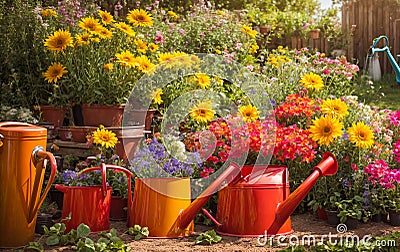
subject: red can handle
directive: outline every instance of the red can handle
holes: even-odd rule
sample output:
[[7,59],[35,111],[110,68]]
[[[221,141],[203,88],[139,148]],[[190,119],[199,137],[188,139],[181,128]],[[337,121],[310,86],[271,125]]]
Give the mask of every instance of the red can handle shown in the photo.
[[119,166],[113,165],[107,165],[101,162],[100,167],[93,167],[87,168],[83,170],[77,174],[78,177],[84,173],[96,170],[101,170],[102,172],[102,190],[105,197],[107,193],[106,176],[106,170],[107,168],[111,169],[115,169],[115,170],[124,172],[127,175],[128,179],[128,196],[130,199],[131,193],[131,179],[132,173],[128,170],[125,168]]

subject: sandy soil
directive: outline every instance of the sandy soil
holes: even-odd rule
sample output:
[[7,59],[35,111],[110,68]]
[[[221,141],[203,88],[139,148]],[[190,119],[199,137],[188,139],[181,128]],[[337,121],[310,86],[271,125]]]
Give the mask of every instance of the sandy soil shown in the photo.
[[[125,222],[117,222],[113,221],[110,226],[117,229],[119,235],[132,249],[132,251],[276,251],[283,247],[271,246],[268,244],[264,246],[260,245],[257,238],[242,238],[223,236],[222,242],[210,246],[204,245],[195,245],[194,242],[198,234],[213,228],[208,226],[198,225],[195,226],[195,233],[189,237],[178,239],[144,239],[134,242],[131,235],[121,234],[127,230]],[[400,231],[400,227],[393,227],[386,223],[382,222],[377,223],[371,222],[365,224],[359,223],[357,229],[340,234],[337,233],[336,227],[328,225],[325,221],[320,220],[313,214],[308,213],[304,214],[291,215],[292,227],[295,231],[293,234],[300,238],[305,235],[314,235],[318,241],[322,235],[328,235],[330,233],[339,237],[349,235],[357,235],[361,238],[366,235],[379,236],[397,231]],[[45,247],[47,251],[72,251],[70,247]],[[35,240],[39,239],[40,235],[35,235]],[[293,242],[296,241],[294,236]],[[97,240],[95,236],[93,238]]]

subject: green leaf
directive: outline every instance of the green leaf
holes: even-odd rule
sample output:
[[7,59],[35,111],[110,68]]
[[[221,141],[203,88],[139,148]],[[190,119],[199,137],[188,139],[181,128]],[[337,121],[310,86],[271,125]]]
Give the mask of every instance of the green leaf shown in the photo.
[[141,231],[141,235],[142,234],[147,237],[148,235],[149,237],[149,232],[148,227],[143,227]]
[[24,248],[29,249],[39,251],[41,252],[45,250],[44,249],[42,245],[40,243],[36,242],[29,242],[29,244]]
[[89,226],[88,226],[85,224],[81,223],[77,228],[77,237],[88,237],[91,231],[90,230]]
[[97,242],[99,243],[103,243],[108,244],[111,242],[106,238],[102,237],[100,238],[99,239]]
[[113,236],[117,236],[117,230],[114,228],[112,228],[109,233]]
[[46,245],[51,246],[58,245],[59,243],[59,238],[55,235],[51,235],[53,236],[49,236],[46,240]]

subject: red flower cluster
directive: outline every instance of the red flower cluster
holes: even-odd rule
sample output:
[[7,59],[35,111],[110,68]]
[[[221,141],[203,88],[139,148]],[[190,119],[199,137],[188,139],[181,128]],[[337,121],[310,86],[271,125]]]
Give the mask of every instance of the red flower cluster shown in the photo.
[[293,117],[301,117],[305,116],[307,120],[311,121],[311,117],[316,113],[314,112],[318,109],[314,100],[307,97],[307,95],[295,94],[291,94],[286,97],[285,101],[280,104],[275,110],[275,114],[278,120],[279,121],[289,119],[289,121],[292,121]]
[[299,128],[295,125],[293,125],[286,127],[277,125],[276,136],[276,143],[273,155],[278,160],[283,162],[288,159],[293,160],[299,157],[302,160],[300,161],[309,163],[314,159],[317,152],[316,150],[317,146],[316,142],[311,139],[309,131]]

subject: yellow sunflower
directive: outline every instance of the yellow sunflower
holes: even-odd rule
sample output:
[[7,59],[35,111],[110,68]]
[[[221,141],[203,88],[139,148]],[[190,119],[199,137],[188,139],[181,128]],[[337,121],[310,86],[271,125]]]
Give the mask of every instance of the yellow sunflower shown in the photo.
[[82,18],[78,25],[81,29],[86,30],[90,32],[94,32],[98,30],[98,29],[102,27],[98,20],[92,17],[85,17],[87,18]]
[[258,119],[259,115],[258,114],[257,108],[249,104],[250,105],[242,106],[239,109],[239,110],[245,122],[252,122]]
[[110,13],[106,11],[98,10],[98,13],[101,19],[102,19],[102,23],[105,25],[107,25],[113,22],[114,22],[113,16]]
[[199,73],[200,74],[195,74],[195,79],[196,83],[200,88],[205,89],[209,87],[210,87],[211,83],[210,82],[210,78],[207,74]]
[[162,104],[163,102],[162,98],[161,97],[161,96],[163,93],[161,88],[156,89],[155,91],[153,91],[151,95],[153,100],[155,104]]
[[56,17],[58,16],[56,12],[57,11],[55,11],[52,9],[43,9],[40,13],[43,17],[47,17],[51,16]]
[[97,130],[93,132],[93,141],[94,143],[106,148],[106,149],[110,148],[114,148],[117,142],[118,142],[118,137],[117,139],[116,134],[111,131],[104,128],[104,126],[100,126]]
[[65,68],[61,63],[53,63],[53,65],[49,66],[45,73],[44,71],[43,74],[43,75],[45,78],[49,83],[53,82],[56,83],[58,79],[62,77],[64,74],[68,72]]
[[324,86],[323,80],[322,80],[321,76],[318,75],[311,72],[310,73],[302,76],[300,82],[301,85],[310,90],[321,90]]
[[151,62],[146,55],[141,55],[143,56],[138,57],[135,59],[137,68],[139,70],[146,73],[150,71],[154,68],[155,65],[152,63]]
[[174,56],[174,55],[170,53],[159,53],[158,55],[158,59],[160,63],[167,61],[175,57]]
[[105,39],[111,39],[112,37],[113,36],[111,31],[104,27],[101,27],[94,32],[92,32],[100,37],[98,38]]
[[114,67],[114,65],[112,63],[108,63],[103,65],[103,69],[107,71],[111,71],[109,72],[113,71]]
[[140,39],[139,40],[135,40],[134,43],[135,43],[137,47],[137,51],[140,53],[145,53],[147,51],[148,47],[146,42]]
[[364,149],[369,148],[374,144],[374,136],[373,132],[369,126],[364,124],[363,122],[356,122],[358,123],[353,123],[351,127],[347,130],[349,135],[349,141],[357,146]]
[[135,10],[131,10],[126,17],[129,22],[135,26],[139,26],[148,27],[153,25],[153,20],[150,13],[149,15],[145,10],[139,9],[141,10],[136,9]]
[[124,66],[129,67],[133,67],[137,64],[136,60],[134,56],[130,51],[127,50],[120,53],[116,53],[117,62]]
[[75,46],[83,45],[87,45],[91,43],[90,42],[92,37],[89,33],[85,32],[84,33],[75,35]]
[[62,52],[69,46],[73,47],[73,40],[69,31],[59,30],[55,32],[54,33],[54,34],[49,36],[46,40],[44,44],[47,48],[49,50],[56,51],[57,53]]
[[255,38],[258,33],[258,32],[254,30],[251,27],[244,25],[241,27],[241,31],[249,35],[250,35],[251,38]]
[[168,11],[167,13],[171,18],[175,19],[175,20],[179,18],[177,14],[176,13],[172,11]]
[[342,131],[343,123],[338,120],[337,118],[330,116],[322,116],[322,117],[314,119],[313,122],[314,123],[310,126],[310,130],[311,136],[313,140],[318,142],[318,144],[327,146],[331,143],[338,137],[342,135]]
[[129,36],[132,37],[136,35],[136,34],[132,27],[129,25],[123,22],[120,22],[114,25],[120,30],[125,33]]
[[158,50],[159,46],[158,45],[154,43],[150,43],[148,46],[150,51],[152,52],[156,52]]
[[204,101],[206,102],[201,102],[192,108],[191,109],[190,116],[196,121],[202,123],[206,123],[212,120],[216,111],[212,110],[212,105],[211,101]]
[[321,112],[327,115],[332,115],[330,116],[336,117],[341,120],[342,119],[347,115],[348,115],[348,108],[346,103],[339,99],[327,99],[322,102],[321,108]]

